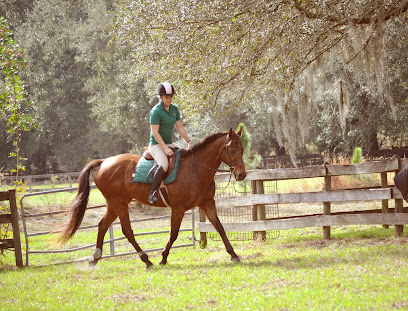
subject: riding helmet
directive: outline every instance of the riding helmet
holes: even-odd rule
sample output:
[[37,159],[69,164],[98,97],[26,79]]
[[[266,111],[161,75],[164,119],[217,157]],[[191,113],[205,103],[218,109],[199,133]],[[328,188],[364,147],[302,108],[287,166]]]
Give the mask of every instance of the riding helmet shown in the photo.
[[167,95],[174,96],[175,94],[175,90],[173,86],[169,83],[161,83],[158,88],[158,95],[162,96]]

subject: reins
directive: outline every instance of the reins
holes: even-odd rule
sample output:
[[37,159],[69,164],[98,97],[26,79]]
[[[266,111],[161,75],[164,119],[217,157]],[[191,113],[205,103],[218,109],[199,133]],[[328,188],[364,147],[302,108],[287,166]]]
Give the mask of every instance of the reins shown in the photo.
[[[199,165],[195,163],[194,153],[192,151],[192,160],[194,168],[198,182],[201,188],[205,193],[206,191],[202,185],[197,171],[197,167],[199,167],[215,171],[220,172],[229,172],[230,174],[229,180],[227,186],[228,187],[232,177],[233,170],[230,169],[230,170],[215,169],[204,166]],[[235,171],[235,168],[234,169]]]
[[[226,153],[229,164],[227,165],[231,168],[229,170],[225,170],[217,168],[216,169],[205,166],[200,165],[195,163],[195,160],[193,151],[191,149],[192,159],[192,164],[193,164],[197,179],[200,186],[203,191],[206,192],[206,191],[202,185],[198,174],[197,167],[198,167],[218,172],[225,172],[230,173],[230,175],[228,183],[226,187],[220,189],[224,189],[228,187],[231,181],[232,175],[235,170],[235,165],[243,162],[244,161],[240,161],[232,162],[230,155],[230,153],[228,147],[228,138],[226,135],[226,142],[223,148],[219,153],[218,155],[219,157],[221,153],[224,148],[226,149]],[[185,159],[180,158],[184,161]]]

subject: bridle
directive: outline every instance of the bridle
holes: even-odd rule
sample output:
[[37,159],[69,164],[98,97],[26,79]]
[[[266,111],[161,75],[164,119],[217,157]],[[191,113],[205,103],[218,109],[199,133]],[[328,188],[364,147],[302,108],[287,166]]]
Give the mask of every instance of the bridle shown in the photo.
[[242,159],[241,161],[232,162],[229,149],[228,143],[229,143],[228,139],[228,135],[227,134],[225,144],[221,150],[219,152],[218,157],[220,157],[222,152],[223,152],[224,148],[226,149],[226,154],[228,162],[228,164],[226,163],[229,167],[230,168],[229,170],[225,170],[216,168],[216,169],[205,166],[200,165],[195,163],[194,153],[192,151],[192,159],[193,165],[196,169],[196,167],[204,168],[210,170],[212,170],[218,172],[229,172],[232,174],[235,170],[235,165],[243,163]]
[[219,158],[225,147],[228,162],[229,170],[225,170],[216,168],[216,169],[200,165],[195,163],[194,153],[192,151],[192,160],[196,175],[197,179],[202,190],[205,192],[205,190],[200,181],[199,176],[197,171],[197,167],[204,168],[210,170],[212,170],[218,172],[225,172],[230,173],[230,176],[228,184],[229,184],[231,180],[232,174],[235,170],[235,165],[239,164],[244,162],[242,160],[240,161],[232,162],[231,158],[228,143],[229,145],[228,136],[227,134],[226,137],[225,144],[218,154]]
[[[228,136],[226,136],[226,141],[224,146],[226,150],[226,153],[229,164],[227,164],[230,168],[231,174],[234,170],[235,172],[235,165],[243,163],[242,159],[241,161],[232,162],[230,154],[228,147]],[[222,151],[221,149],[220,154]]]

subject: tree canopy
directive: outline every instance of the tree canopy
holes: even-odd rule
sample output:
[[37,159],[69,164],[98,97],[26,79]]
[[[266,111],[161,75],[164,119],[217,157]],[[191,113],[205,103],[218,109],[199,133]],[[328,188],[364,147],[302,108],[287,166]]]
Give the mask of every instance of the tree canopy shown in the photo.
[[[408,121],[408,61],[406,54],[408,47],[408,0],[363,1],[359,0],[319,1],[297,0],[264,1],[260,0],[203,1],[169,0],[158,1],[148,0],[76,0],[68,1],[46,0],[13,1],[0,2],[0,15],[8,19],[13,39],[26,50],[27,67],[21,73],[24,89],[23,103],[32,102],[32,108],[23,110],[39,125],[32,132],[24,133],[21,148],[28,165],[40,173],[52,170],[74,171],[80,169],[90,159],[131,151],[137,153],[147,144],[149,131],[148,112],[157,101],[156,90],[158,82],[172,82],[178,91],[174,103],[179,106],[189,136],[197,140],[208,134],[236,127],[243,122],[251,134],[252,150],[263,157],[288,152],[293,156],[303,152],[352,152],[357,145],[366,153],[373,153],[380,148],[407,145]],[[11,135],[6,135],[7,121],[3,118],[0,123],[1,167],[10,167],[7,156],[12,149]],[[6,86],[4,75],[0,78],[0,85]]]
[[361,70],[375,89],[374,105],[387,106],[396,114],[397,104],[391,90],[394,80],[390,71],[393,61],[389,56],[396,46],[388,46],[396,28],[406,25],[408,2],[395,0],[379,1],[344,0],[338,1],[306,1],[293,0],[271,1],[174,1],[136,1],[124,0],[119,14],[114,32],[118,39],[132,46],[135,63],[134,75],[157,81],[164,80],[175,81],[182,86],[181,101],[192,110],[204,111],[207,107],[215,108],[221,106],[224,110],[237,109],[257,101],[267,101],[275,107],[273,114],[277,114],[275,125],[276,136],[281,146],[287,144],[292,154],[303,147],[308,138],[310,115],[318,110],[316,92],[323,89],[316,86],[319,71],[324,64],[339,60],[342,66],[337,66],[336,81],[331,81],[330,89],[335,92],[339,108],[338,120],[344,132],[350,106],[357,103],[349,99],[354,97],[355,81]]
[[[225,97],[238,103],[255,91],[272,91],[276,93],[291,89],[297,78],[312,64],[332,50],[348,53],[346,62],[350,62],[372,43],[376,45],[384,39],[384,24],[403,14],[408,9],[408,1],[363,1],[359,0],[327,1],[306,1],[292,0],[270,1],[248,0],[224,1],[192,1],[188,0],[148,1],[136,1],[124,0],[115,30],[117,37],[132,44],[135,58],[135,74],[158,80],[181,80],[189,102],[200,103],[205,99],[215,104]],[[378,61],[381,55],[375,55],[374,61]]]

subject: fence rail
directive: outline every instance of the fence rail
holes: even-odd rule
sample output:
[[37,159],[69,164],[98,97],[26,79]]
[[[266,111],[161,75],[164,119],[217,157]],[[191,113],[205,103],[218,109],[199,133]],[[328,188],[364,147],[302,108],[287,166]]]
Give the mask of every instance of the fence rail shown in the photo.
[[[260,219],[247,222],[223,223],[226,232],[245,231],[260,231],[322,226],[324,238],[330,238],[330,226],[341,225],[361,225],[372,224],[395,225],[395,235],[401,235],[403,231],[403,225],[408,224],[408,209],[403,207],[402,195],[397,188],[387,184],[387,172],[393,172],[397,173],[408,164],[408,159],[391,159],[352,165],[328,165],[312,167],[280,169],[254,170],[248,171],[246,180],[251,181],[252,193],[248,195],[236,197],[216,198],[216,208],[246,206],[261,208],[267,204],[323,203],[323,209],[322,214],[270,219]],[[255,185],[258,189],[262,188],[263,182],[268,181],[314,178],[324,178],[325,186],[323,191],[298,193],[280,193],[266,194],[253,189]],[[381,173],[381,185],[372,188],[340,190],[331,190],[331,177],[336,176],[370,174]],[[357,211],[350,213],[331,213],[331,203],[336,202],[367,201],[375,201],[382,200],[382,208],[371,212]],[[214,228],[204,217],[200,217],[200,221],[197,226],[203,244],[207,244],[205,234],[209,232],[215,232]],[[216,174],[215,182],[228,182],[229,174]],[[395,209],[388,209],[388,200],[395,200]]]
[[[36,218],[45,216],[49,217],[54,215],[67,213],[67,210],[30,214],[26,213],[24,207],[24,201],[27,197],[42,196],[54,193],[67,192],[72,192],[77,190],[77,188],[65,188],[67,189],[62,189],[38,192],[26,194],[22,196],[20,200],[21,208],[21,212],[24,231],[26,247],[25,257],[25,265],[29,266],[29,258],[30,254],[48,254],[67,253],[74,252],[89,248],[95,247],[95,243],[75,247],[70,249],[38,250],[32,250],[29,241],[29,237],[42,236],[56,233],[56,231],[30,232],[27,228],[27,222],[31,218]],[[125,236],[114,237],[113,226],[120,224],[120,222],[113,222],[109,229],[109,240],[104,240],[103,244],[109,244],[110,248],[110,253],[101,257],[102,259],[107,258],[137,254],[136,251],[121,253],[117,253],[115,250],[115,242],[125,239]],[[191,215],[192,220],[191,224],[191,228],[180,229],[180,232],[191,232],[191,243],[172,246],[172,248],[188,247],[195,246],[195,228],[194,211],[190,211],[184,215]],[[172,216],[165,216],[149,217],[141,219],[130,219],[131,223],[155,220],[164,219],[170,219]],[[159,231],[155,231],[136,233],[133,236],[139,236],[161,234],[171,232],[168,230],[163,230]],[[86,257],[81,259],[55,263],[53,264],[59,264],[79,262],[90,260]],[[97,224],[95,225],[82,226],[77,229],[79,230],[99,228]],[[106,203],[101,205],[91,206],[87,207],[87,210],[106,207]],[[162,248],[147,249],[143,252],[150,252],[162,250],[165,248],[161,247]],[[96,188],[94,184],[91,188]]]

